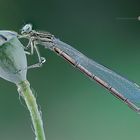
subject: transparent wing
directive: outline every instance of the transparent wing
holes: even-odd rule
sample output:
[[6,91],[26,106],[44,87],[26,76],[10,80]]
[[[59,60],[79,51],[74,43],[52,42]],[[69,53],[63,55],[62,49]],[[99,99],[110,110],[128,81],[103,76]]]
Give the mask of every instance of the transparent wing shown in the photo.
[[90,59],[75,49],[69,45],[63,42],[58,39],[54,38],[53,43],[44,42],[43,45],[45,45],[47,49],[48,48],[54,51],[67,60],[76,67],[78,68],[88,76],[93,79],[95,80],[106,88],[112,92],[117,92],[114,94],[119,94],[120,98],[122,98],[123,101],[127,102],[127,100],[128,100],[136,105],[136,103],[140,103],[140,87],[136,84],[132,82],[117,74],[111,70],[105,67]]

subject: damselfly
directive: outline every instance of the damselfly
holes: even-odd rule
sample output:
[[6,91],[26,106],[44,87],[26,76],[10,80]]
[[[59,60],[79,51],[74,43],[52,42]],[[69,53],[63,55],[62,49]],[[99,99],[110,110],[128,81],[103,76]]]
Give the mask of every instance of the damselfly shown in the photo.
[[140,102],[140,88],[137,84],[132,82],[117,74],[111,70],[105,67],[90,59],[69,45],[63,42],[56,38],[51,34],[47,32],[43,32],[32,30],[32,26],[31,24],[27,24],[22,28],[21,32],[21,36],[18,37],[21,38],[25,38],[29,39],[29,43],[26,48],[31,47],[31,54],[33,54],[33,50],[35,49],[38,55],[39,61],[39,63],[32,66],[29,68],[37,67],[41,66],[45,61],[45,59],[41,57],[37,48],[38,44],[42,45],[46,48],[54,52],[63,58],[76,68],[79,70],[91,79],[95,80],[98,83],[108,90],[115,96],[121,100],[125,103],[131,108],[137,112],[140,112],[139,104]]

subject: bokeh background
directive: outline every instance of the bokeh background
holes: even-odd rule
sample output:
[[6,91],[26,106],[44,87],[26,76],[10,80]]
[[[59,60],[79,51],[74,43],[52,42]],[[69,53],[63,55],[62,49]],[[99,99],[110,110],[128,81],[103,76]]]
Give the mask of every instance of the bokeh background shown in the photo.
[[[140,14],[140,1],[136,0],[54,0],[0,0],[0,29],[13,30],[18,32],[25,23],[32,23],[35,29],[49,31],[62,40],[73,46],[85,54],[89,57],[123,75],[129,79],[134,81],[140,84],[140,23],[137,19],[131,20],[118,20],[119,17],[137,18]],[[107,91],[97,84],[87,78],[56,55],[49,51],[40,47],[40,53],[48,60],[41,69],[33,69],[28,71],[28,79],[30,82],[35,94],[37,97],[37,101],[42,112],[47,140],[119,140],[140,140],[140,116],[114,97]],[[18,94],[16,90],[16,86],[0,78],[0,140],[33,140],[34,136],[29,113],[25,106],[23,101],[20,102]],[[35,62],[35,57],[28,57],[29,64],[30,64]]]

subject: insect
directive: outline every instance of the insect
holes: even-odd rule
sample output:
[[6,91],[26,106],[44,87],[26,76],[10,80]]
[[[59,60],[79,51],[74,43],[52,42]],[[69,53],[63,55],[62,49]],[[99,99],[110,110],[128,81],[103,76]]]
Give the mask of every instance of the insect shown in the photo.
[[76,68],[86,75],[86,76],[95,81],[105,88],[116,97],[123,101],[125,103],[132,109],[137,112],[140,112],[140,109],[138,105],[140,102],[140,88],[137,84],[130,81],[116,73],[102,65],[90,59],[80,52],[74,48],[58,39],[53,35],[47,32],[44,32],[33,30],[31,24],[27,24],[22,28],[20,37],[18,38],[25,38],[29,39],[29,44],[28,42],[27,48],[31,48],[31,54],[33,54],[34,50],[37,52],[39,61],[38,64],[36,64],[30,67],[31,68],[38,67],[42,65],[45,61],[45,58],[41,57],[37,48],[38,44],[42,45],[46,48],[54,52],[63,58]]

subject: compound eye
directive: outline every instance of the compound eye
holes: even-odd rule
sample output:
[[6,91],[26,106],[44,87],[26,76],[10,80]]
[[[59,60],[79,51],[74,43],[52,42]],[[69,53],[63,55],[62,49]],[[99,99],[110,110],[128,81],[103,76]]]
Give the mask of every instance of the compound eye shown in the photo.
[[26,24],[21,30],[21,34],[26,34],[32,31],[32,25],[30,24]]

